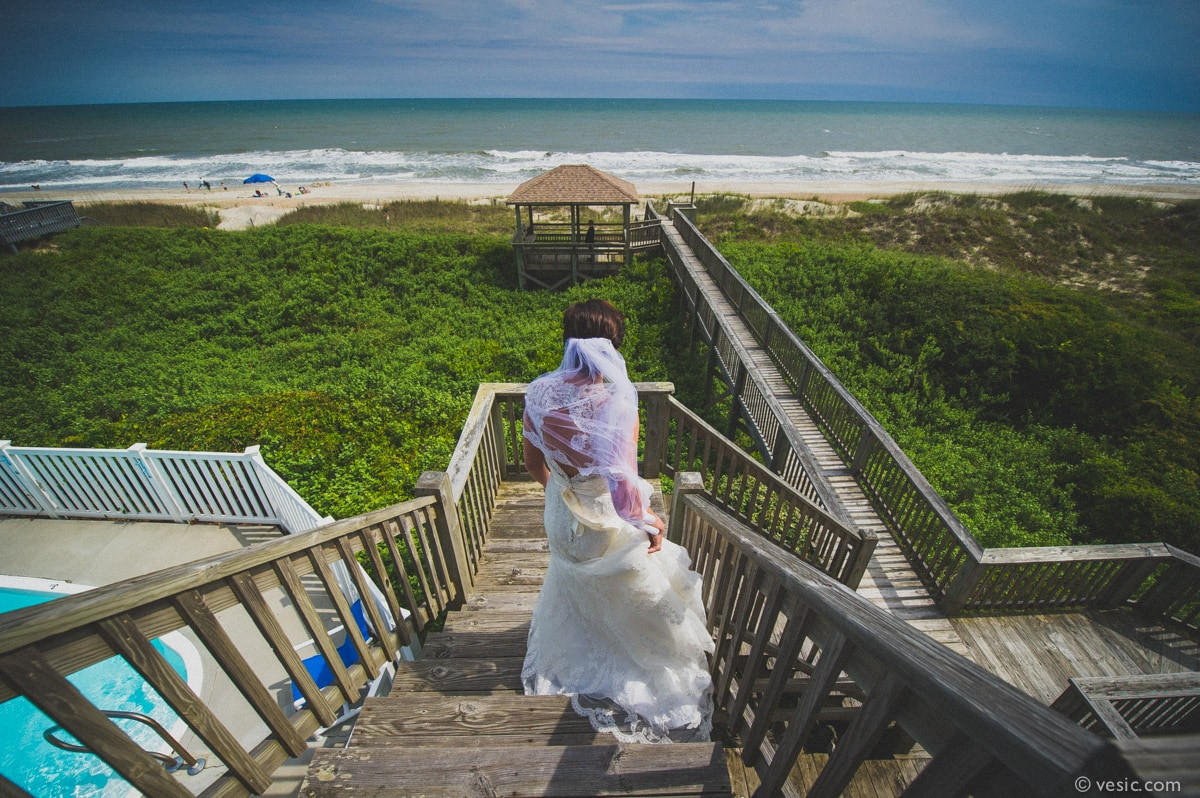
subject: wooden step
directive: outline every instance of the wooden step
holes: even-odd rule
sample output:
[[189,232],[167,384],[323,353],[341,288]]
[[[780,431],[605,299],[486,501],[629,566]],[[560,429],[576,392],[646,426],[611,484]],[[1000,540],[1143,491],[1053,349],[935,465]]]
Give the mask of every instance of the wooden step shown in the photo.
[[462,610],[466,612],[483,610],[524,611],[532,613],[537,600],[537,592],[499,589],[493,590],[478,590],[472,593],[464,603]]
[[[516,692],[492,695],[446,696],[435,693],[398,694],[394,690],[389,696],[368,700],[358,718],[353,739],[359,741],[374,737],[402,737],[413,744],[422,740],[477,736],[522,737],[538,736],[546,739],[541,745],[574,744],[593,741],[598,735],[587,719],[575,713],[567,696],[527,696]],[[613,738],[605,734],[604,739],[609,742]]]
[[422,647],[421,657],[425,659],[472,658],[524,657],[528,630],[519,628],[470,632],[436,632],[428,635]]
[[436,660],[423,659],[413,662],[402,662],[397,664],[397,671],[392,687],[392,691],[409,692],[438,691],[447,695],[460,695],[472,693],[522,693],[521,671],[524,661],[523,657],[501,658],[460,658]]
[[495,555],[532,553],[549,553],[549,544],[540,525],[536,536],[523,538],[515,537],[502,540],[489,540],[483,550],[484,560]]
[[[546,569],[550,562],[550,554],[509,554],[503,557],[490,557],[480,560],[479,569],[475,575],[475,586],[490,586],[490,584],[520,584],[538,590],[546,577]],[[542,562],[536,562],[535,558],[539,558]]]
[[482,632],[488,631],[519,630],[528,631],[532,617],[532,612],[521,610],[506,610],[499,608],[492,608],[487,613],[482,611],[449,613],[442,631],[449,633]]
[[377,741],[344,749],[318,749],[299,795],[315,797],[342,795],[349,789],[357,796],[427,796],[431,798],[470,798],[474,796],[562,796],[731,796],[731,783],[720,743],[698,743],[663,745],[626,745],[618,744],[550,747],[478,746],[465,759],[459,746],[416,747],[381,744]]

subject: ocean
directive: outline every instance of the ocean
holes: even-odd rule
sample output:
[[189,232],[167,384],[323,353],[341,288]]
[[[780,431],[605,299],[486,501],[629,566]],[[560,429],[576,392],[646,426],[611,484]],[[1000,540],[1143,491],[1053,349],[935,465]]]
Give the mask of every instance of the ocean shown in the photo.
[[40,188],[72,191],[181,187],[183,183],[239,184],[248,175],[262,171],[289,185],[331,181],[338,184],[421,182],[516,184],[562,163],[587,163],[632,182],[728,183],[733,182],[779,183],[883,181],[1200,185],[1200,114],[988,106],[782,101],[565,99],[421,99],[171,103],[53,107],[0,108],[0,192]]

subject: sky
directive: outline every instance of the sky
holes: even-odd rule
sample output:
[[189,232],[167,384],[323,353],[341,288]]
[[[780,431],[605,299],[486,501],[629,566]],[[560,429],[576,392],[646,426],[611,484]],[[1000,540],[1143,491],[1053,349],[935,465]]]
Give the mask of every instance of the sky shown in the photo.
[[1200,111],[1200,0],[631,0],[239,0],[3,0],[0,50],[0,106],[215,100],[454,97],[600,97],[784,99],[969,103]]

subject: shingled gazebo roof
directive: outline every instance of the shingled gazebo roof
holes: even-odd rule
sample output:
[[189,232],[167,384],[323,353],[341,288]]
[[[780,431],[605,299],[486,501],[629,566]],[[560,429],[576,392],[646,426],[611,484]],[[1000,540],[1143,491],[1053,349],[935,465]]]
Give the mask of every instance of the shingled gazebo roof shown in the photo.
[[578,205],[635,204],[639,202],[636,189],[632,184],[587,165],[562,165],[535,177],[518,186],[505,202],[510,205]]

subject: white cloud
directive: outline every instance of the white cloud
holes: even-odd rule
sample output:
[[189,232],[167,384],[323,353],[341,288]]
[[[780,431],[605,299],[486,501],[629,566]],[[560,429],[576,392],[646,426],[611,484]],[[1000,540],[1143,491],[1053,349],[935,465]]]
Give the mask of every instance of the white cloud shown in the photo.
[[992,21],[958,13],[968,6],[934,0],[910,0],[901,4],[891,0],[808,0],[794,13],[766,23],[767,30],[777,37],[795,36],[798,43],[806,47],[825,49],[851,43],[877,50],[922,51],[947,44],[959,49],[994,43],[999,40],[1011,39],[1011,33],[1002,30]]

